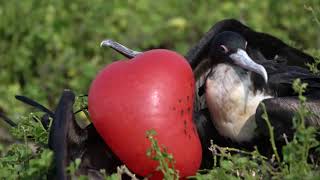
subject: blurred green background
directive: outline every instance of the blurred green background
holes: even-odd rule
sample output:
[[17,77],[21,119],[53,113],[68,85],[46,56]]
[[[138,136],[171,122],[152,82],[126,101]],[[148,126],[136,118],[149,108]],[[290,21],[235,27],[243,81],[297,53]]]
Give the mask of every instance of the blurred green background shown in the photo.
[[27,111],[26,106],[15,100],[14,95],[18,94],[25,95],[37,100],[50,108],[54,108],[61,92],[65,88],[69,88],[75,91],[78,95],[87,93],[91,81],[99,70],[108,63],[123,57],[110,49],[100,48],[99,43],[106,38],[110,38],[136,50],[143,50],[160,47],[175,50],[185,55],[189,48],[194,45],[209,28],[218,21],[227,18],[236,18],[256,30],[268,33],[280,38],[294,47],[310,51],[319,49],[320,43],[320,23],[315,20],[319,16],[320,0],[293,0],[289,1],[273,0],[235,0],[229,1],[207,0],[187,0],[183,1],[161,0],[156,1],[142,0],[89,0],[48,0],[44,1],[38,0],[0,0],[0,111],[4,112],[10,117],[15,120],[22,114]]

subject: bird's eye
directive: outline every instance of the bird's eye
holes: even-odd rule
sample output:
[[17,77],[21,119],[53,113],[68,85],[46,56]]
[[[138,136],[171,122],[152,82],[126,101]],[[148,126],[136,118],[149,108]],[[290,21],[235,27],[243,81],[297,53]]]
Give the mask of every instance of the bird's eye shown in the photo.
[[220,50],[224,53],[228,53],[229,51],[229,50],[226,46],[222,45],[219,46],[221,47]]
[[247,49],[248,42],[246,41],[245,45],[245,49]]

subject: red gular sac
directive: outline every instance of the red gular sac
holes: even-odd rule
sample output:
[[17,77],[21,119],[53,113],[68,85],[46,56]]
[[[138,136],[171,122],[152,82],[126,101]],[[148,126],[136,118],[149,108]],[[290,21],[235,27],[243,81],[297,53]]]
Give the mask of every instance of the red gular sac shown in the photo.
[[147,176],[155,173],[159,163],[146,155],[147,150],[152,146],[146,135],[147,130],[155,130],[157,134],[155,138],[160,146],[166,147],[168,152],[173,155],[175,162],[174,166],[179,172],[179,177],[184,177],[194,175],[200,166],[202,153],[201,144],[195,127],[192,118],[193,112],[194,86],[195,82],[193,72],[187,61],[182,56],[175,52],[168,50],[161,49],[157,49],[139,53],[135,53],[133,58],[119,61],[110,64],[100,71],[93,81],[90,88],[88,98],[88,105],[90,116],[94,125],[98,132],[113,151],[130,170],[139,175],[143,176]]

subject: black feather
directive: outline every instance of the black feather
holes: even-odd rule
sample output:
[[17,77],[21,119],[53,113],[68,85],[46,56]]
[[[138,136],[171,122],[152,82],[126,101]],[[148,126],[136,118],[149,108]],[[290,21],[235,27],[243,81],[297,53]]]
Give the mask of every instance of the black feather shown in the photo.
[[18,125],[9,118],[1,112],[0,113],[0,118],[1,118],[7,123],[11,126],[14,127]]
[[[234,19],[226,19],[215,24],[201,39],[197,44],[188,51],[186,57],[193,69],[204,59],[208,57],[209,51],[209,46],[213,38],[218,34],[225,31],[231,31],[236,32],[243,36],[248,42],[248,48],[252,52],[248,54],[260,53],[269,60],[286,61],[288,65],[305,66],[306,63],[310,63],[314,62],[314,58],[312,56],[308,55],[297,49],[289,46],[279,39],[275,37],[265,33],[256,32],[247,26],[238,21]],[[278,56],[278,58],[274,57]]]
[[55,172],[57,179],[67,179],[66,169],[70,162],[71,162],[78,158],[82,159],[77,174],[82,175],[88,175],[90,179],[92,178],[103,179],[99,169],[105,169],[108,174],[111,173],[116,172],[116,167],[122,164],[120,160],[116,157],[106,143],[102,139],[92,124],[91,124],[84,129],[80,128],[77,123],[73,111],[73,107],[75,96],[73,92],[69,90],[64,90],[54,114],[53,122],[50,130],[49,141],[49,146],[54,152],[55,156],[55,160],[54,160],[56,168]]
[[[56,178],[62,180],[67,179],[66,170],[67,165],[69,164],[72,159],[69,157],[71,156],[68,150],[70,145],[73,146],[82,142],[76,142],[76,140],[81,138],[72,137],[69,141],[70,136],[68,134],[68,130],[73,130],[72,126],[75,127],[74,117],[73,110],[72,112],[75,97],[73,93],[69,90],[65,90],[62,95],[60,99],[59,103],[55,111],[52,125],[50,130],[49,141],[49,146],[54,152],[54,158],[56,173]],[[71,144],[70,143],[71,141],[75,141]],[[82,137],[79,134],[78,137]]]
[[[273,98],[264,100],[271,119],[273,119],[277,136],[280,137],[282,133],[287,133],[292,135],[293,131],[291,128],[293,114],[296,110],[298,103],[298,98],[292,89],[292,85],[295,79],[300,78],[302,82],[309,83],[308,88],[305,94],[307,97],[307,106],[313,111],[318,113],[320,110],[320,77],[313,74],[306,68],[306,63],[313,63],[315,58],[295,48],[289,46],[279,39],[268,34],[255,31],[236,20],[232,19],[217,22],[201,39],[197,44],[190,49],[186,56],[187,59],[194,71],[197,86],[196,90],[195,109],[196,113],[201,112],[206,108],[206,100],[202,96],[205,92],[205,79],[212,68],[212,64],[219,63],[221,60],[210,59],[210,52],[216,50],[209,47],[213,39],[222,32],[229,31],[235,32],[241,35],[248,43],[246,51],[251,58],[257,63],[263,66],[266,70],[269,78],[267,85],[261,76],[254,73],[251,77],[253,81],[255,90],[261,90]],[[226,139],[216,134],[213,138],[211,132],[217,132],[214,126],[209,126],[205,129],[203,125],[205,115],[201,115],[201,117],[195,117],[195,123],[198,127],[199,134],[202,141],[207,141],[208,136],[216,140]],[[258,125],[257,132],[257,137],[253,140],[261,146],[263,150],[268,148],[263,148],[268,139],[264,139],[268,131],[265,127],[261,118],[261,107],[259,106],[256,112],[256,122]],[[307,124],[316,127],[320,127],[320,116],[315,116],[307,120]],[[230,146],[238,146],[237,142],[232,142]],[[213,120],[214,117],[205,117]],[[209,124],[209,120],[204,121]]]
[[54,113],[50,110],[39,103],[25,96],[17,95],[16,94],[15,98],[20,101],[24,103],[34,107],[50,115],[50,117],[54,118],[52,117],[54,117]]

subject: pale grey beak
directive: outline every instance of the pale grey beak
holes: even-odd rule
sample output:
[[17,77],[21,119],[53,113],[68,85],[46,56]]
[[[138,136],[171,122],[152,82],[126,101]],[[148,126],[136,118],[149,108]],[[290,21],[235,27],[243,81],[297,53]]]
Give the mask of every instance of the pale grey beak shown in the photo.
[[140,54],[142,54],[142,52],[135,51],[126,47],[123,45],[119,43],[109,39],[107,39],[103,41],[100,44],[101,48],[103,46],[110,47],[123,55],[128,58],[133,58]]
[[263,77],[266,84],[268,81],[268,77],[267,73],[265,69],[262,65],[255,63],[244,50],[240,49],[239,49],[234,53],[230,54],[229,56],[236,65],[238,65],[243,68],[247,70],[255,72]]

